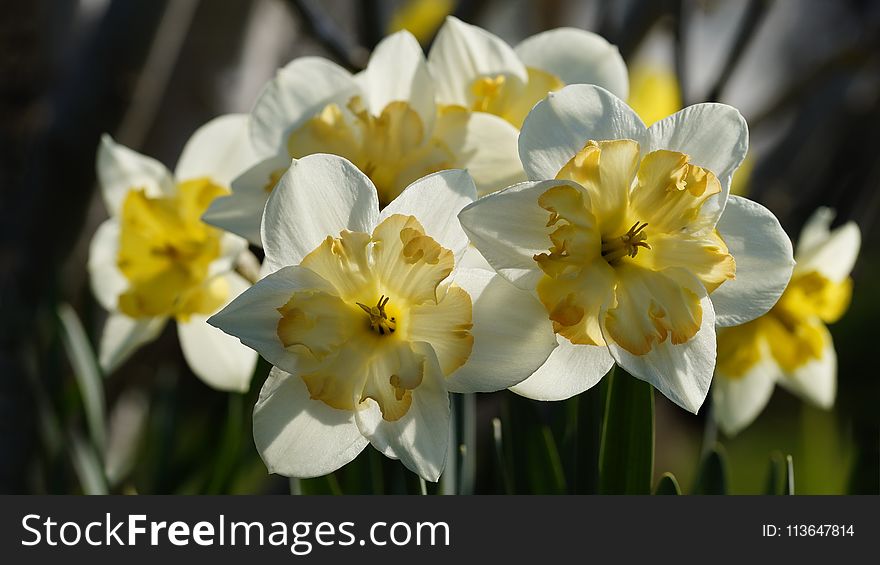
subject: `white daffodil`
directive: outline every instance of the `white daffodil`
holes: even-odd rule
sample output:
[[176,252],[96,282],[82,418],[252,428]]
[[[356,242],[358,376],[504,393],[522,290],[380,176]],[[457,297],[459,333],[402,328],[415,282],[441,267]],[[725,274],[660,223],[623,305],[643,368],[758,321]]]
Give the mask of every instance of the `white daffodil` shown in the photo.
[[261,93],[251,113],[250,136],[253,147],[262,160],[232,183],[232,196],[215,201],[205,217],[207,222],[244,236],[258,246],[261,213],[269,194],[293,158],[319,153],[335,154],[347,158],[371,179],[376,188],[380,206],[385,207],[411,182],[429,173],[452,168],[467,168],[482,193],[495,190],[525,178],[516,151],[517,130],[498,116],[471,113],[457,107],[439,111],[435,102],[435,86],[428,72],[425,57],[418,42],[409,32],[401,31],[386,38],[376,47],[364,72],[354,75],[328,60],[315,57],[298,58],[283,68]]
[[105,371],[112,371],[139,347],[156,338],[169,319],[176,319],[183,354],[194,373],[210,386],[221,390],[246,391],[256,362],[255,353],[207,323],[206,319],[251,285],[234,271],[235,261],[247,248],[246,240],[204,224],[199,218],[214,199],[229,192],[228,183],[237,170],[253,161],[246,142],[246,115],[229,115],[215,119],[196,131],[184,147],[174,175],[161,163],[114,142],[108,134],[103,137],[97,154],[97,171],[106,208],[111,216],[100,226],[92,239],[88,266],[94,296],[110,313],[100,341],[100,362]]
[[715,325],[730,326],[751,320],[771,309],[790,278],[793,264],[791,244],[772,213],[752,201],[727,195],[731,176],[747,152],[747,126],[736,109],[715,103],[692,106],[647,128],[630,107],[606,90],[591,85],[572,85],[548,96],[526,118],[519,141],[520,157],[531,180],[488,196],[465,208],[459,218],[478,250],[503,277],[540,297],[559,337],[559,346],[541,369],[512,390],[531,398],[548,400],[568,398],[593,386],[616,363],[633,375],[651,383],[674,402],[694,413],[701,407],[711,382],[716,356]]
[[514,48],[488,31],[450,16],[438,33],[428,56],[428,68],[436,84],[438,104],[463,108],[477,112],[486,112],[502,117],[518,129],[534,105],[549,93],[569,84],[594,84],[603,87],[625,100],[628,92],[628,80],[626,66],[617,48],[596,34],[573,28],[557,28],[528,37]]
[[797,263],[789,285],[777,303],[767,314],[740,326],[720,329],[718,333],[718,359],[712,399],[715,418],[722,430],[729,435],[734,435],[753,422],[767,404],[777,383],[811,403],[826,409],[832,406],[835,398],[837,361],[831,335],[825,324],[837,321],[845,312],[850,302],[852,281],[849,276],[858,255],[860,244],[860,230],[851,222],[829,231],[835,213],[831,209],[819,208],[804,226],[796,251]]
[[346,159],[321,153],[296,160],[280,180],[267,203],[261,229],[269,274],[208,321],[249,345],[275,366],[264,386],[254,412],[254,442],[271,473],[310,478],[332,472],[353,459],[368,443],[428,480],[435,481],[443,470],[448,446],[449,404],[447,392],[497,391],[522,381],[544,362],[557,344],[549,320],[538,317],[544,307],[534,298],[490,272],[457,268],[469,242],[455,215],[475,198],[475,187],[467,173],[458,169],[436,173],[414,182],[380,212],[376,188],[367,176]]

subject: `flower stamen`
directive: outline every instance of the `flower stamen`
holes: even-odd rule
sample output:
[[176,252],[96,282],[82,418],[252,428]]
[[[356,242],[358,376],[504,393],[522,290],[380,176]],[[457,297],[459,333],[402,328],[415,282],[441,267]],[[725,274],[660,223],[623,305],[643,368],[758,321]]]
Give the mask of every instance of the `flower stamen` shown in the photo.
[[646,242],[647,235],[644,231],[648,224],[636,221],[633,225],[624,235],[607,241],[602,240],[601,255],[609,264],[613,264],[617,262],[622,258],[627,256],[633,258],[637,255],[639,248],[651,249],[650,245]]
[[381,335],[392,334],[396,331],[396,320],[393,316],[389,318],[385,309],[391,297],[382,295],[378,301],[376,306],[369,307],[362,303],[356,302],[359,307],[366,312],[369,317],[371,330]]

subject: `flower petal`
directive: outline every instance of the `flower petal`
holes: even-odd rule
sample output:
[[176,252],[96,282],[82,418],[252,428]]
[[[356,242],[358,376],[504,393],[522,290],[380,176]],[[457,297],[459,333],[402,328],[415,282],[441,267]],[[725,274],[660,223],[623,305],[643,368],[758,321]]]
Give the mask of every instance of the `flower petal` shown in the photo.
[[259,156],[271,156],[286,150],[288,134],[329,104],[334,103],[344,106],[353,97],[360,94],[360,90],[351,74],[340,66],[326,59],[318,57],[301,57],[284,66],[264,88],[251,112],[250,136],[254,148]]
[[304,290],[314,290],[335,294],[333,287],[309,269],[291,265],[267,276],[245,291],[219,312],[206,320],[209,324],[239,339],[242,343],[255,350],[269,362],[285,371],[297,374],[299,369],[296,355],[286,351],[278,335],[278,324],[282,314],[277,310],[288,302],[295,291]]
[[129,283],[118,267],[118,260],[120,240],[120,225],[116,219],[111,218],[102,223],[95,232],[90,244],[88,267],[92,292],[99,303],[108,311],[114,311],[118,305],[118,297],[128,288]]
[[835,283],[845,280],[852,270],[859,252],[861,240],[860,230],[854,222],[849,222],[833,230],[829,229],[835,213],[827,208],[819,208],[809,219],[802,230],[797,249],[797,271],[816,271]]
[[[216,390],[243,392],[247,391],[256,365],[257,355],[255,351],[244,345],[235,337],[229,335],[207,323],[208,316],[200,314],[192,314],[187,322],[178,322],[178,335],[184,356],[192,371],[204,382]],[[226,305],[251,286],[245,279],[233,272],[225,276],[230,292]]]
[[462,170],[446,170],[423,177],[410,185],[379,214],[379,222],[395,214],[415,216],[423,226],[426,234],[454,253],[457,265],[468,246],[468,240],[457,218],[458,213],[467,205],[476,200],[476,191],[473,180],[467,172]]
[[517,384],[527,378],[546,361],[551,352],[556,346],[556,339],[551,324],[543,307],[531,294],[517,288],[492,271],[474,270],[458,270],[454,276],[454,283],[466,290],[471,297],[473,305],[473,347],[466,363],[447,378],[447,388],[454,392],[489,392],[503,389]]
[[249,116],[245,114],[227,114],[214,119],[199,128],[189,139],[183,149],[175,170],[175,177],[179,182],[209,176],[214,182],[229,188],[231,181],[258,160],[249,140]]
[[713,208],[716,217],[720,216],[727,201],[732,175],[745,158],[748,148],[748,128],[745,120],[736,109],[723,104],[709,103],[690,106],[652,125],[648,131],[650,143],[642,152],[664,149],[686,153],[690,158],[690,162],[713,172],[721,183],[722,191],[720,195],[707,201],[705,206]]
[[529,80],[525,67],[513,49],[504,41],[483,29],[463,22],[455,17],[449,16],[439,31],[428,55],[428,69],[436,82],[437,104],[458,105],[470,109],[473,98],[471,87],[476,79],[501,75],[523,86]]
[[701,300],[702,314],[702,324],[695,336],[684,344],[672,345],[670,339],[654,345],[648,353],[643,355],[634,355],[614,343],[606,333],[606,339],[609,343],[609,350],[617,363],[630,374],[653,385],[668,398],[683,408],[693,413],[697,413],[707,395],[715,366],[716,356],[716,335],[714,325],[715,317],[711,302],[707,297]]
[[568,84],[592,84],[602,87],[621,99],[628,99],[628,75],[626,65],[616,46],[612,45],[599,35],[580,29],[564,27],[541,32],[526,39],[514,48],[518,56],[528,66],[552,73]]
[[173,194],[176,190],[174,180],[166,167],[159,161],[136,152],[115,142],[109,134],[103,134],[97,156],[97,175],[101,186],[103,199],[108,212],[112,216],[116,216],[119,212],[126,196],[131,189],[145,189],[147,196],[154,197]]
[[159,335],[167,322],[167,318],[157,318],[133,319],[121,314],[111,313],[107,320],[103,329],[99,347],[99,363],[105,373],[109,374],[117,368],[140,347],[156,339]]
[[261,228],[261,235],[266,255],[265,260],[273,271],[289,265],[296,265],[328,236],[338,236],[341,230],[370,233],[376,224],[378,216],[378,203],[376,190],[371,181],[349,161],[335,155],[317,154],[294,161],[272,192],[266,205]]
[[471,112],[455,107],[450,107],[440,112],[435,125],[434,137],[440,140],[455,153],[457,166],[466,169],[473,179],[480,197],[522,181],[527,180],[519,159],[517,144],[518,130],[507,121],[495,115],[482,112]]
[[307,388],[302,379],[274,367],[263,386],[254,409],[253,422],[254,441],[262,459],[270,472],[292,477],[307,478],[325,475],[340,468],[354,459],[369,442],[358,429],[353,412],[335,409],[318,400],[311,399]]
[[614,364],[614,360],[609,353],[607,347],[601,346],[572,344],[569,340],[561,336],[557,336],[558,344],[544,364],[532,375],[524,381],[515,386],[510,390],[522,396],[536,400],[549,401],[564,400],[586,391],[598,383],[610,370]]
[[768,355],[741,376],[731,377],[716,372],[712,387],[712,408],[713,416],[721,429],[726,435],[732,437],[751,424],[763,410],[772,396],[777,376],[782,376],[779,368]]
[[413,400],[406,413],[397,420],[391,421],[383,419],[377,403],[372,400],[366,400],[367,405],[356,412],[357,426],[375,448],[390,458],[399,459],[409,469],[428,481],[437,481],[445,466],[448,447],[450,408],[448,394],[443,383],[444,378],[433,350],[426,343],[416,343],[413,348],[424,357],[426,366],[421,384],[411,392]]
[[791,242],[774,215],[764,207],[750,200],[732,195],[718,223],[717,228],[736,263],[735,279],[726,281],[710,295],[716,312],[716,323],[720,326],[739,325],[754,319],[770,310],[779,298],[790,280],[794,264]]
[[644,124],[634,111],[621,100],[603,88],[590,85],[578,84],[568,86],[556,92],[551,93],[534,107],[524,122],[519,140],[520,159],[529,178],[536,180],[554,178],[563,166],[590,140],[600,141],[604,140],[631,139],[639,143],[644,154],[648,136]]
[[564,181],[550,181],[524,182],[483,198],[465,207],[459,215],[459,219],[465,231],[480,253],[496,271],[519,288],[532,291],[543,274],[533,256],[547,251],[551,243],[549,235],[553,229],[547,227],[549,212],[538,205],[538,199],[546,191],[556,186],[571,184]]
[[379,116],[390,103],[397,101],[407,102],[418,114],[428,133],[432,130],[436,112],[434,96],[434,83],[429,73],[424,54],[420,45],[413,35],[407,31],[400,31],[385,38],[375,47],[365,71],[357,76],[357,81],[361,85],[366,98],[367,108],[373,116]]
[[823,324],[817,324],[824,335],[824,342],[825,346],[819,359],[812,360],[794,370],[789,374],[785,374],[776,381],[782,386],[798,396],[819,407],[827,410],[833,406],[836,397],[837,381],[837,358],[831,334]]
[[231,182],[232,194],[215,199],[201,218],[205,222],[243,237],[252,244],[262,248],[260,232],[263,211],[267,200],[275,185],[274,179],[279,171],[286,171],[292,160],[285,154],[265,159],[254,165]]

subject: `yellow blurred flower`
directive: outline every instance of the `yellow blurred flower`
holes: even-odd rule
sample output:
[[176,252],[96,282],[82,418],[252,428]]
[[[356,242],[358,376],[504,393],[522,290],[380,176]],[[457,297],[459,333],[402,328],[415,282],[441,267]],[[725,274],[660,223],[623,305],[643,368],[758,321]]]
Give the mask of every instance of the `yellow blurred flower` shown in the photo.
[[451,14],[455,7],[455,2],[451,0],[409,0],[402,5],[393,15],[389,23],[387,33],[390,34],[402,30],[406,30],[413,34],[422,46],[428,44],[447,16]]
[[776,382],[819,407],[828,408],[833,404],[836,391],[836,357],[831,336],[825,324],[836,322],[845,312],[850,302],[852,282],[849,275],[857,256],[860,244],[859,228],[851,222],[834,230],[828,230],[835,213],[829,209],[821,207],[804,226],[795,257],[798,262],[789,285],[773,309],[764,316],[742,326],[720,329],[718,335],[718,358],[713,397],[716,419],[726,434],[735,434],[753,421],[768,402]]

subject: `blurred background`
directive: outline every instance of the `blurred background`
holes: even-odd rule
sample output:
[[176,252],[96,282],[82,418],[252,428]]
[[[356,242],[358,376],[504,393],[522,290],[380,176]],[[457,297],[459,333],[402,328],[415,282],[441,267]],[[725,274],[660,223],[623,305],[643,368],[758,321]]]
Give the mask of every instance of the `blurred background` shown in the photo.
[[[717,435],[729,493],[763,493],[784,455],[792,455],[797,493],[877,493],[880,486],[880,380],[875,339],[880,335],[880,262],[877,221],[880,204],[880,3],[867,0],[683,0],[679,1],[469,0],[230,0],[222,2],[191,0],[40,0],[4,3],[0,23],[0,466],[0,493],[288,493],[288,480],[267,474],[251,440],[250,413],[268,368],[262,363],[248,395],[212,391],[189,372],[170,323],[161,337],[96,386],[89,379],[88,344],[96,344],[105,315],[90,293],[86,269],[89,239],[106,214],[95,186],[94,157],[101,132],[172,167],[184,143],[198,126],[221,113],[248,111],[264,83],[286,62],[301,55],[322,55],[354,71],[363,67],[371,49],[387,32],[409,28],[427,48],[447,13],[485,28],[513,44],[541,30],[568,25],[597,32],[618,46],[632,73],[632,89],[650,93],[645,111],[665,115],[689,104],[715,100],[736,106],[748,120],[751,135],[749,165],[737,175],[738,189],[772,209],[794,240],[816,206],[829,205],[838,211],[836,224],[853,219],[862,228],[863,240],[850,311],[831,328],[839,356],[838,397],[833,411],[814,409],[779,388],[758,421],[734,438]],[[594,492],[596,477],[584,439],[592,432],[584,415],[601,411],[600,386],[577,398],[561,403],[538,403],[504,392],[455,400],[460,410],[476,410],[477,419],[457,433],[471,450],[453,464],[470,466],[470,491],[481,493]],[[686,493],[694,489],[702,455],[715,445],[705,406],[696,417],[656,396],[656,476],[672,471]],[[300,483],[303,492],[411,492],[416,478],[368,448],[357,460],[332,476]]]

